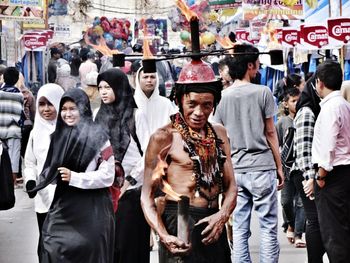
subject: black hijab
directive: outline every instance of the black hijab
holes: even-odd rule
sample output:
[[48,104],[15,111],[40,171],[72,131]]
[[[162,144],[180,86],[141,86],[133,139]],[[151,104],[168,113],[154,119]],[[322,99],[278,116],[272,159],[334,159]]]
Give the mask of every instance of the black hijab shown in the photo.
[[[62,182],[57,169],[59,167],[65,167],[75,172],[84,172],[89,164],[97,154],[108,139],[107,135],[99,125],[93,122],[89,99],[85,92],[80,89],[70,89],[64,93],[61,99],[56,127],[55,131],[52,136],[47,158],[45,162],[43,170],[40,175],[38,186],[33,191],[40,190],[57,179],[57,185]],[[61,111],[63,104],[67,101],[72,101],[77,105],[80,115],[80,120],[78,124],[74,126],[68,126],[63,120],[61,116]]]
[[104,127],[110,138],[115,158],[117,160],[121,162],[123,159],[130,142],[131,131],[135,125],[133,116],[135,107],[136,109],[137,107],[133,97],[133,91],[131,86],[125,73],[120,70],[112,67],[111,69],[99,74],[97,80],[97,86],[102,81],[107,82],[114,92],[116,99],[113,103],[109,104],[100,103],[102,104],[96,116],[95,121]]
[[316,83],[316,78],[315,73],[306,83],[304,89],[301,94],[296,106],[296,112],[297,112],[303,107],[308,107],[312,110],[314,114],[316,119],[320,112],[320,107],[319,103],[321,102],[320,98],[317,94],[315,88],[316,86],[315,81]]

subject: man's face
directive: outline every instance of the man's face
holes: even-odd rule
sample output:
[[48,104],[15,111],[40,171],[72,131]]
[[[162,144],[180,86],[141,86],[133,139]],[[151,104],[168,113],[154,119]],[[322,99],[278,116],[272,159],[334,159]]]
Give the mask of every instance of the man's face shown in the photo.
[[224,65],[222,69],[219,69],[219,73],[221,78],[222,78],[222,82],[224,86],[225,85],[231,81],[232,81],[232,79],[230,75],[229,74],[229,69],[227,65]]
[[156,74],[158,73],[144,73],[142,70],[140,73],[140,87],[147,97],[150,97],[152,94],[155,88],[156,84]]
[[183,116],[187,125],[195,131],[200,132],[205,125],[207,121],[209,116],[213,110],[214,104],[214,95],[210,93],[199,93],[192,92],[185,94],[182,98]]
[[249,75],[250,79],[254,79],[256,77],[257,73],[259,70],[260,64],[260,60],[258,59],[254,62],[256,63],[249,63],[248,66]]
[[324,85],[322,81],[320,81],[317,77],[316,80],[316,90],[315,90],[317,94],[320,98],[323,98],[323,91]]

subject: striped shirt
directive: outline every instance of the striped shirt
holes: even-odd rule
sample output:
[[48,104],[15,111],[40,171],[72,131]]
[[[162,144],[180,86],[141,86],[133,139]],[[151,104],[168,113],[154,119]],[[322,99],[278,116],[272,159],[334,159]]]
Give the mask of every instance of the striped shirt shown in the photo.
[[302,107],[297,113],[294,120],[295,133],[294,136],[294,155],[296,158],[293,166],[291,170],[297,170],[302,171],[305,178],[315,178],[315,172],[314,167],[312,161],[312,143],[314,134],[315,118],[314,114],[309,107]]
[[0,139],[21,138],[21,128],[19,123],[23,109],[23,97],[22,93],[14,93],[10,92],[0,91]]

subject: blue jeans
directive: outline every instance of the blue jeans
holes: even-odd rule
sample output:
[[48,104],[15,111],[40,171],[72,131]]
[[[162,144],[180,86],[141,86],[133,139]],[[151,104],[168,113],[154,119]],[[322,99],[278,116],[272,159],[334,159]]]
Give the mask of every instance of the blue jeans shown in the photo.
[[293,178],[286,178],[284,182],[284,187],[281,191],[281,201],[283,216],[286,224],[286,228],[289,226],[293,228],[294,230],[295,237],[301,238],[304,231],[305,221],[305,216],[303,204],[300,195],[295,186]]
[[278,213],[276,170],[269,170],[267,171],[261,171],[241,173],[235,173],[238,189],[237,205],[233,214],[233,250],[232,261],[236,263],[252,263],[249,251],[248,239],[251,235],[250,229],[251,213],[253,206],[259,218],[260,232],[260,262],[265,263],[269,262],[273,263],[278,262],[279,254],[279,244],[277,239]]

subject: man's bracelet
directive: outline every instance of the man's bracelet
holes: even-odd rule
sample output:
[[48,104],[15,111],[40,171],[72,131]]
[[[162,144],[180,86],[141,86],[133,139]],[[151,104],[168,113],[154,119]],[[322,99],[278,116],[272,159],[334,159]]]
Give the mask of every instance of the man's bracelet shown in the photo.
[[325,176],[323,177],[322,177],[318,175],[316,175],[315,178],[317,180],[324,181],[325,180]]

